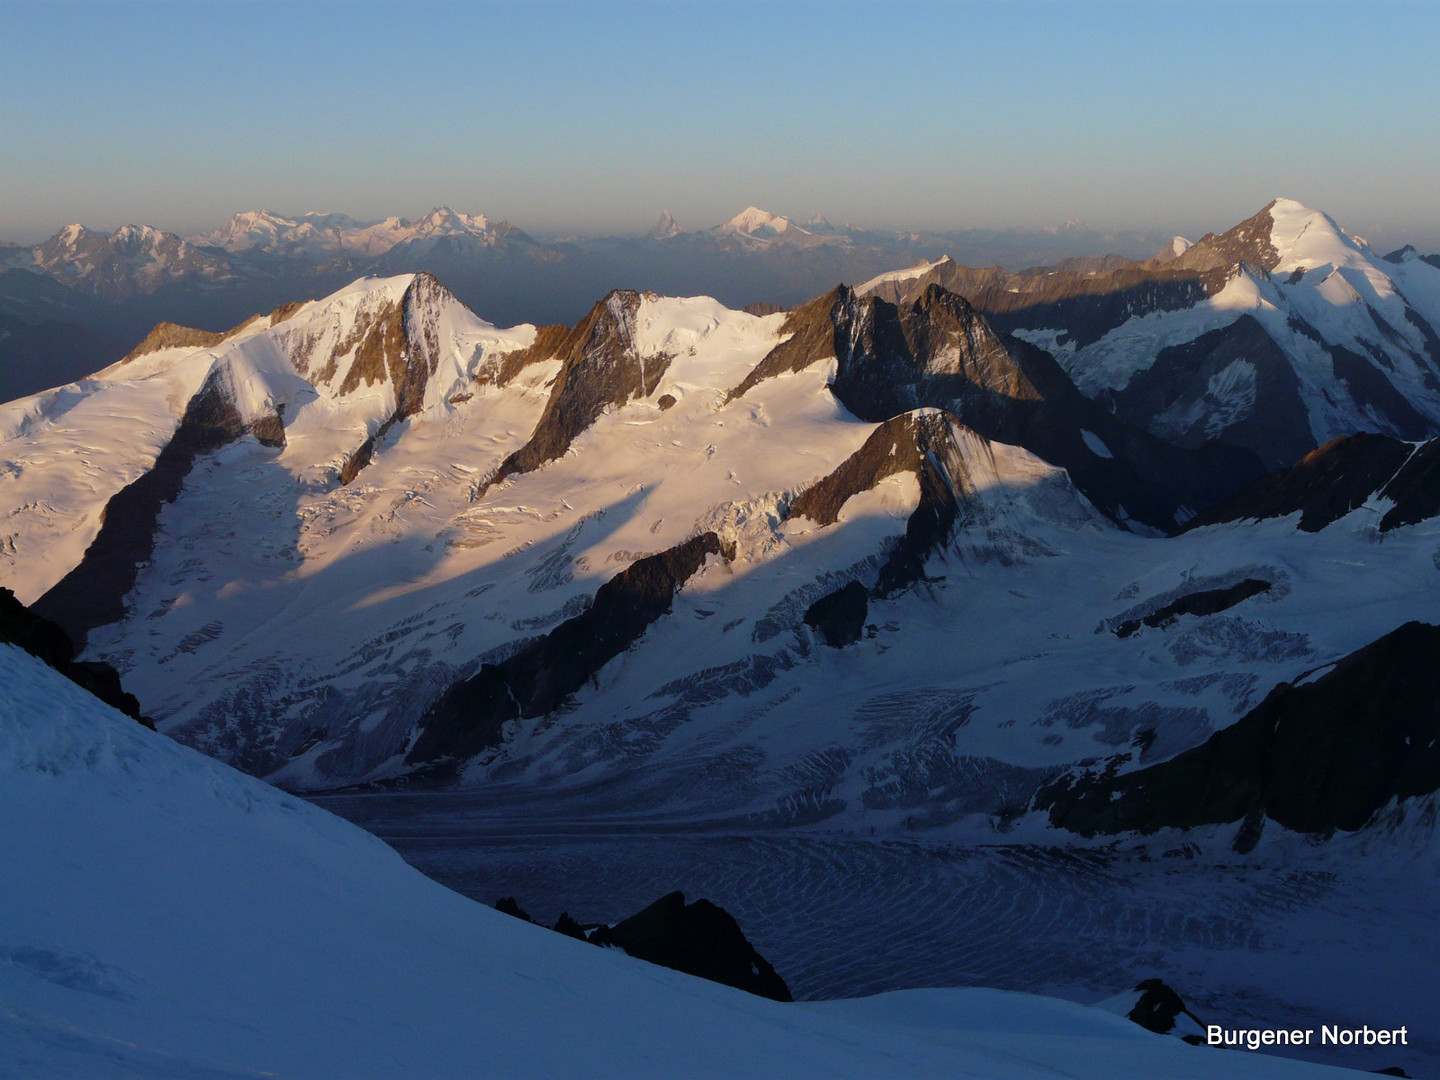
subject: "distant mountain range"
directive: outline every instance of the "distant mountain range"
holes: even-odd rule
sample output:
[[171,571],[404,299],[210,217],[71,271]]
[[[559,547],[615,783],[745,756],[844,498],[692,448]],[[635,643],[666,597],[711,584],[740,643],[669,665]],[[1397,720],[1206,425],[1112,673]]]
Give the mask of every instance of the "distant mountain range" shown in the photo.
[[802,225],[752,207],[716,228],[686,232],[666,213],[647,237],[542,239],[506,222],[441,207],[414,221],[398,217],[363,223],[342,214],[311,213],[290,217],[263,210],[240,213],[215,232],[184,238],[146,226],[127,226],[110,234],[71,224],[35,246],[0,245],[0,401],[59,384],[117,360],[161,320],[217,331],[290,300],[320,298],[361,275],[429,272],[441,278],[462,300],[499,324],[573,322],[609,288],[625,287],[674,295],[712,295],[736,309],[754,303],[783,308],[844,282],[856,282],[913,262],[948,254],[971,262],[1021,267],[1070,256],[1122,251],[1143,255],[1161,241],[1153,235],[1100,233],[1080,227],[1035,232],[976,230],[947,234],[886,232],[833,226],[816,216]]

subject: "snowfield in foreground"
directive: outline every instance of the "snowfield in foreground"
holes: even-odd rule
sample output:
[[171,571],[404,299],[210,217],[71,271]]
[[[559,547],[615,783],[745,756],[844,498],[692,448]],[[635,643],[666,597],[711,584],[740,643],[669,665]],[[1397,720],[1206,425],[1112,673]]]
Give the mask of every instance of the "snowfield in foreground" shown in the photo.
[[581,944],[476,905],[413,871],[381,842],[335,817],[138,726],[12,646],[0,648],[0,980],[0,1076],[28,1078],[402,1077],[435,1080],[445,1077],[988,1077],[1159,1078],[1314,1077],[1358,1074],[1281,1059],[1191,1047],[1099,1010],[1033,996],[981,990],[913,990],[847,1001],[782,1005]]

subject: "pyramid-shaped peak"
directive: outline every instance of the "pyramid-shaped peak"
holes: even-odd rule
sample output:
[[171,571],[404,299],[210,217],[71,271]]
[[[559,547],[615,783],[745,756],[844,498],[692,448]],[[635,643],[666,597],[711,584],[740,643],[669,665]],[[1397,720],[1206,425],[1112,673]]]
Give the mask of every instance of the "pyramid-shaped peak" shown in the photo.
[[648,235],[655,239],[666,239],[680,234],[683,230],[668,209],[662,211]]

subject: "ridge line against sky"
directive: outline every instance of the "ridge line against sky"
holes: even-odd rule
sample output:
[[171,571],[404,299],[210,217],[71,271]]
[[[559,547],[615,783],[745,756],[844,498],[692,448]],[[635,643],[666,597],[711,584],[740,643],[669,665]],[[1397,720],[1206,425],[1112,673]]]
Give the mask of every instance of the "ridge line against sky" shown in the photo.
[[802,222],[813,213],[875,229],[1044,228],[1078,217],[1097,229],[1166,229],[1192,236],[1235,223],[1282,193],[1320,208],[1370,238],[1440,242],[1434,194],[1440,175],[1439,5],[1401,0],[1368,4],[1117,2],[716,3],[211,3],[0,0],[0,239],[34,243],[73,220],[104,229],[141,221],[184,234],[215,229],[237,210],[338,211],[360,218],[415,217],[441,203],[544,233],[640,235],[668,208],[686,228],[709,228],[752,203]]

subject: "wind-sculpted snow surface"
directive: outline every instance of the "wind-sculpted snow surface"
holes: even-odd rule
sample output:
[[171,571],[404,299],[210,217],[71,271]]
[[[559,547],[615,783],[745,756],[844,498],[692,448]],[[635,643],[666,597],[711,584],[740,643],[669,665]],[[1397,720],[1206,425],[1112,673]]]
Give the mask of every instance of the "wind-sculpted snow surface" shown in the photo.
[[12,646],[0,646],[0,836],[8,871],[0,877],[0,1070],[32,1080],[139,1077],[197,1080],[262,1076],[432,1078],[475,1076],[608,1078],[715,1077],[993,1077],[997,1080],[1039,1080],[1061,1067],[1083,1080],[1124,1076],[1296,1078],[1349,1075],[1297,1062],[1248,1058],[1240,1074],[1229,1056],[1153,1035],[1118,1016],[1061,1001],[999,991],[929,990],[832,1004],[775,1002],[576,942],[469,901],[411,870],[386,846],[353,826],[137,726]]

